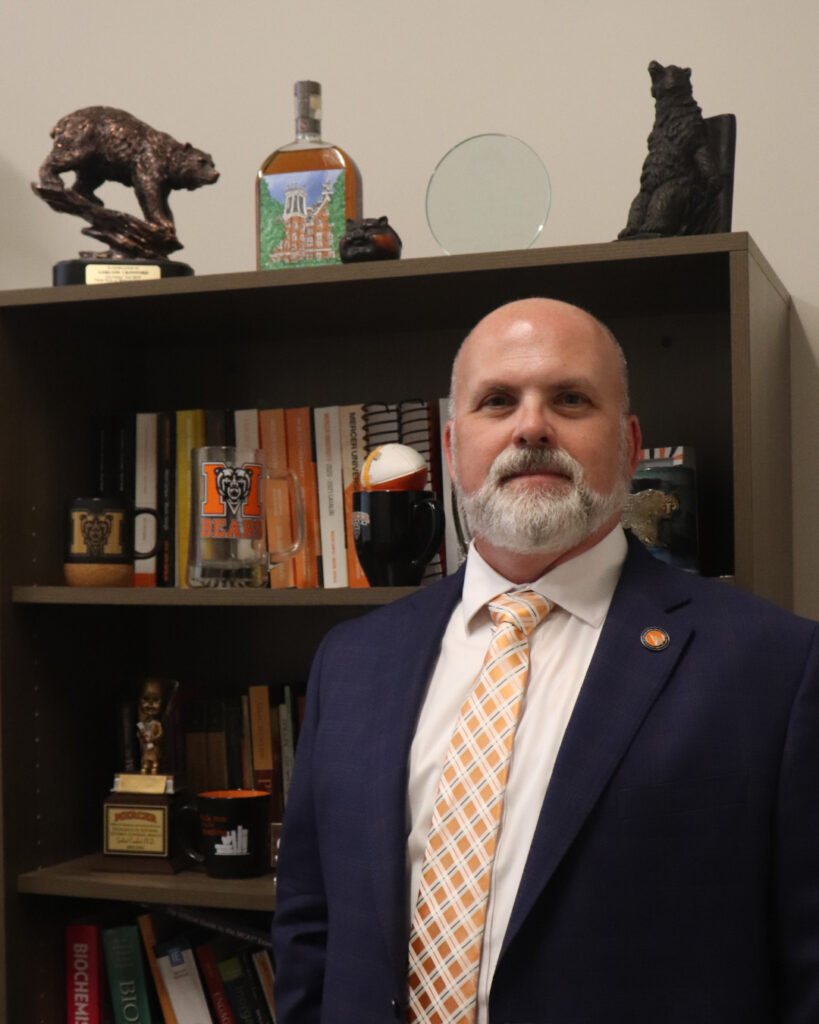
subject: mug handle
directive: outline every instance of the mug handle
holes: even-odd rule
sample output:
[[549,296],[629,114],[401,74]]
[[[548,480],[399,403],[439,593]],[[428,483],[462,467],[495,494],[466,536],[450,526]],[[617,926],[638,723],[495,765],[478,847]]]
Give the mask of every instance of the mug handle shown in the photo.
[[136,518],[140,515],[146,514],[151,515],[156,519],[157,527],[156,534],[157,540],[154,546],[147,552],[143,552],[134,550],[134,557],[137,559],[145,559],[154,557],[157,553],[160,547],[159,528],[159,518],[157,510],[150,508],[141,508],[134,508],[134,523],[136,522]]
[[288,558],[293,556],[303,545],[305,533],[305,509],[302,489],[297,475],[290,468],[269,470],[266,481],[273,482],[287,478],[289,494],[288,499],[288,507],[291,507],[291,500],[296,523],[296,540],[286,548],[267,551],[268,570]]
[[425,566],[434,556],[440,547],[443,537],[445,520],[443,506],[437,498],[430,496],[413,502],[412,511],[414,519],[417,515],[426,514],[429,524],[429,530],[424,539],[422,550],[413,558],[411,565],[415,569]]
[[199,824],[199,813],[195,805],[187,804],[179,808],[177,820],[179,845],[186,856],[195,863],[201,865],[205,864],[205,858],[192,841],[190,836],[198,834]]

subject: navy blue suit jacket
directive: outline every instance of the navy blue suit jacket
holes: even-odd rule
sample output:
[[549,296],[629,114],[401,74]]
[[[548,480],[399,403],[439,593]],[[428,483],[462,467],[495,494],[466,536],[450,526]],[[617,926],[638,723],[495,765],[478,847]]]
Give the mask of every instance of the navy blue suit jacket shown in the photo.
[[[491,1024],[816,1024],[819,1020],[819,627],[730,587],[668,569],[633,543],[555,765],[490,992]],[[329,632],[316,655],[282,837],[274,934],[279,1024],[385,1024],[403,1018],[407,940],[406,800],[408,755],[417,717],[445,625],[461,590],[460,574]],[[639,637],[651,625],[667,630],[671,642],[665,650],[647,650]]]

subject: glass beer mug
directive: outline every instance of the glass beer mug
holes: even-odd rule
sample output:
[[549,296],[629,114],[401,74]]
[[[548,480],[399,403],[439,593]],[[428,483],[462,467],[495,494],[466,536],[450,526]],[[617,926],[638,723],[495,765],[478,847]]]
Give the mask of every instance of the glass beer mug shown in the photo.
[[270,569],[295,554],[302,545],[304,536],[304,509],[302,493],[297,477],[291,470],[268,466],[263,451],[250,448],[219,446],[207,446],[191,450],[191,524],[187,576],[190,587],[262,587],[268,583]]

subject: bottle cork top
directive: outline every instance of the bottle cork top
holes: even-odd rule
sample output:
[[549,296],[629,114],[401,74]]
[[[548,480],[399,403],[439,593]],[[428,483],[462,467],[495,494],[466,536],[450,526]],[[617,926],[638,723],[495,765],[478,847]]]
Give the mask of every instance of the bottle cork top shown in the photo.
[[295,83],[294,89],[296,112],[296,131],[298,135],[311,134],[319,135],[321,126],[321,83],[309,80],[302,80]]

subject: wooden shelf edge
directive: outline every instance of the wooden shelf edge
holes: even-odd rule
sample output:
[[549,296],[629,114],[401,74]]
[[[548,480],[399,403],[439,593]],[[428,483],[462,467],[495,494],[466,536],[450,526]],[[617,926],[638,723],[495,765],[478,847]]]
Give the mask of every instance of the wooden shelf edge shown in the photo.
[[538,246],[523,250],[509,250],[456,255],[441,255],[382,261],[271,271],[243,271],[141,282],[114,283],[101,286],[76,285],[27,288],[0,291],[0,309],[38,305],[144,298],[172,295],[193,295],[339,283],[347,281],[373,281],[525,266],[640,259],[719,252],[747,251],[752,246],[757,251],[747,231],[624,241],[616,240],[564,246]]
[[182,871],[174,875],[125,873],[93,870],[88,856],[18,875],[17,891],[24,894],[90,899],[98,899],[219,908],[224,909],[273,911],[275,907],[275,880],[272,874],[253,879],[235,880],[212,879],[199,870]]
[[12,602],[16,604],[71,605],[190,606],[236,606],[309,607],[326,606],[333,607],[356,606],[370,607],[388,603],[413,593],[417,587],[399,587],[273,590],[262,588],[215,589],[82,587],[26,585],[12,586]]

